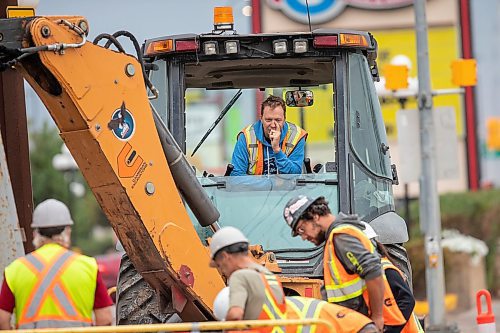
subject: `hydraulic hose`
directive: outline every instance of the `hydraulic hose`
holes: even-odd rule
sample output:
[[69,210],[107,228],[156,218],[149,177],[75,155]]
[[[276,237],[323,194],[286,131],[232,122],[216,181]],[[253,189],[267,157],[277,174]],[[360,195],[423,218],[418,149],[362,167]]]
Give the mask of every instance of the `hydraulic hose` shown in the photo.
[[205,227],[210,226],[219,219],[220,214],[198,181],[190,165],[170,132],[165,126],[156,111],[152,108],[154,119],[163,149],[173,177],[177,187],[186,202],[191,209],[201,226]]

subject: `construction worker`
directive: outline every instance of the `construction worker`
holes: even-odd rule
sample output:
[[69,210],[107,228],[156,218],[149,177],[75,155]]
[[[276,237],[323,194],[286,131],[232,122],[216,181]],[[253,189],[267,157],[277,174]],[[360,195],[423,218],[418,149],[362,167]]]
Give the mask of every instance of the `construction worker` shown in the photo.
[[261,119],[255,123],[244,128],[238,135],[237,142],[234,149],[231,163],[234,167],[230,176],[273,174],[298,174],[302,173],[302,167],[304,159],[304,151],[307,134],[303,129],[296,125],[286,121],[286,106],[283,98],[271,95],[261,104]]
[[[284,293],[281,285],[276,276],[264,267],[254,262],[248,254],[248,241],[241,231],[233,227],[224,227],[213,234],[210,244],[211,261],[210,266],[218,269],[227,278],[230,289],[229,298],[229,309],[224,320],[286,319],[286,306]],[[268,331],[275,333],[284,332],[283,328],[277,327]]]
[[[378,330],[372,321],[367,317],[358,312],[348,308],[316,299],[296,296],[291,297],[286,297],[287,311],[287,319],[322,319],[328,321],[333,327],[335,333],[377,333]],[[229,297],[229,287],[225,287],[217,295],[214,302],[214,314],[218,320],[224,320],[228,311]],[[286,333],[307,333],[311,332],[322,333],[329,333],[327,327],[323,325],[318,325],[313,329],[314,326],[292,325],[294,326],[286,326]]]
[[292,236],[301,236],[303,240],[307,240],[318,246],[325,242],[323,263],[324,275],[324,297],[329,302],[345,306],[370,317],[381,332],[384,326],[383,311],[384,281],[380,257],[371,241],[364,234],[362,230],[363,226],[355,215],[348,216],[340,212],[336,219],[332,214],[324,197],[313,199],[307,196],[300,195],[289,200],[284,209],[283,215],[286,223],[292,230]]
[[415,300],[412,292],[406,281],[405,275],[391,262],[390,257],[384,246],[378,240],[378,236],[373,228],[367,222],[361,222],[365,225],[364,234],[373,242],[382,258],[381,260],[384,273],[385,294],[384,295],[384,333],[422,333],[423,329],[418,318],[414,312]]
[[97,264],[95,259],[69,251],[72,221],[69,210],[65,204],[53,199],[48,199],[37,206],[33,213],[33,222],[31,226],[34,230],[33,234],[35,251],[14,261],[5,269],[4,280],[0,294],[0,329],[10,329],[11,315],[15,311],[16,327],[20,329],[50,328],[92,326],[92,311],[95,316],[95,325],[110,325],[112,321],[112,312],[111,307],[113,303],[99,274]]
[[[286,297],[287,307],[287,319],[323,319],[331,323],[334,328],[334,332],[341,333],[377,333],[378,329],[370,318],[358,312],[348,308],[321,300],[304,297],[295,296],[291,297]],[[308,333],[312,331],[310,326],[299,326],[295,327],[291,326],[289,333]],[[329,331],[325,325],[318,325],[314,333],[328,333]]]

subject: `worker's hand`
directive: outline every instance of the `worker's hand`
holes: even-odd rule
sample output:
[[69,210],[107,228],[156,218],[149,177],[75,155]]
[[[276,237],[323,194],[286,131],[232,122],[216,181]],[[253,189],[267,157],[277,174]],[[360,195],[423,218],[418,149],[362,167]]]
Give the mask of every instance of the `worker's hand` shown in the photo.
[[244,309],[240,307],[236,306],[232,306],[228,311],[226,315],[226,321],[234,321],[243,320],[244,316]]
[[379,331],[379,332],[383,332],[384,330],[384,320],[382,315],[376,316],[372,315],[371,318],[374,323]]
[[276,127],[277,128],[273,130],[272,128],[270,131],[269,136],[271,143],[272,148],[274,152],[274,153],[278,153],[281,150],[280,145],[281,129],[278,124]]

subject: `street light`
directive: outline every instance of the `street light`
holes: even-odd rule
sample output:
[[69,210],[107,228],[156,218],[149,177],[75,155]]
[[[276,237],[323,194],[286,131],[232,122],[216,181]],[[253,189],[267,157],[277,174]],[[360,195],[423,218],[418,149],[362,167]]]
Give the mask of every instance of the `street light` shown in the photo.
[[85,193],[85,189],[84,185],[80,183],[75,181],[75,174],[77,170],[79,170],[78,166],[65,144],[63,144],[61,149],[61,153],[54,156],[52,160],[52,164],[55,170],[57,170],[69,175],[68,178],[69,184],[70,196],[74,195],[77,199],[83,197]]

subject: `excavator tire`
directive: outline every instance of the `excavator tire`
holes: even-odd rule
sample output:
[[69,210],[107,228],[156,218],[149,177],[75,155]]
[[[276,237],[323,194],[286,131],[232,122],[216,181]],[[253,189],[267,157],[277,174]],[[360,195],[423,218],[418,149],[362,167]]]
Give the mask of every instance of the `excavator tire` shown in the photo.
[[162,305],[171,303],[171,299],[159,294],[156,290],[152,288],[136,270],[128,256],[124,254],[121,261],[117,287],[116,316],[116,325],[123,325],[156,324],[161,323],[170,322],[174,313],[170,311],[166,311]]
[[410,287],[413,288],[412,281],[412,270],[411,266],[406,249],[400,244],[386,244],[384,245],[396,267],[397,267],[406,275],[407,281]]

